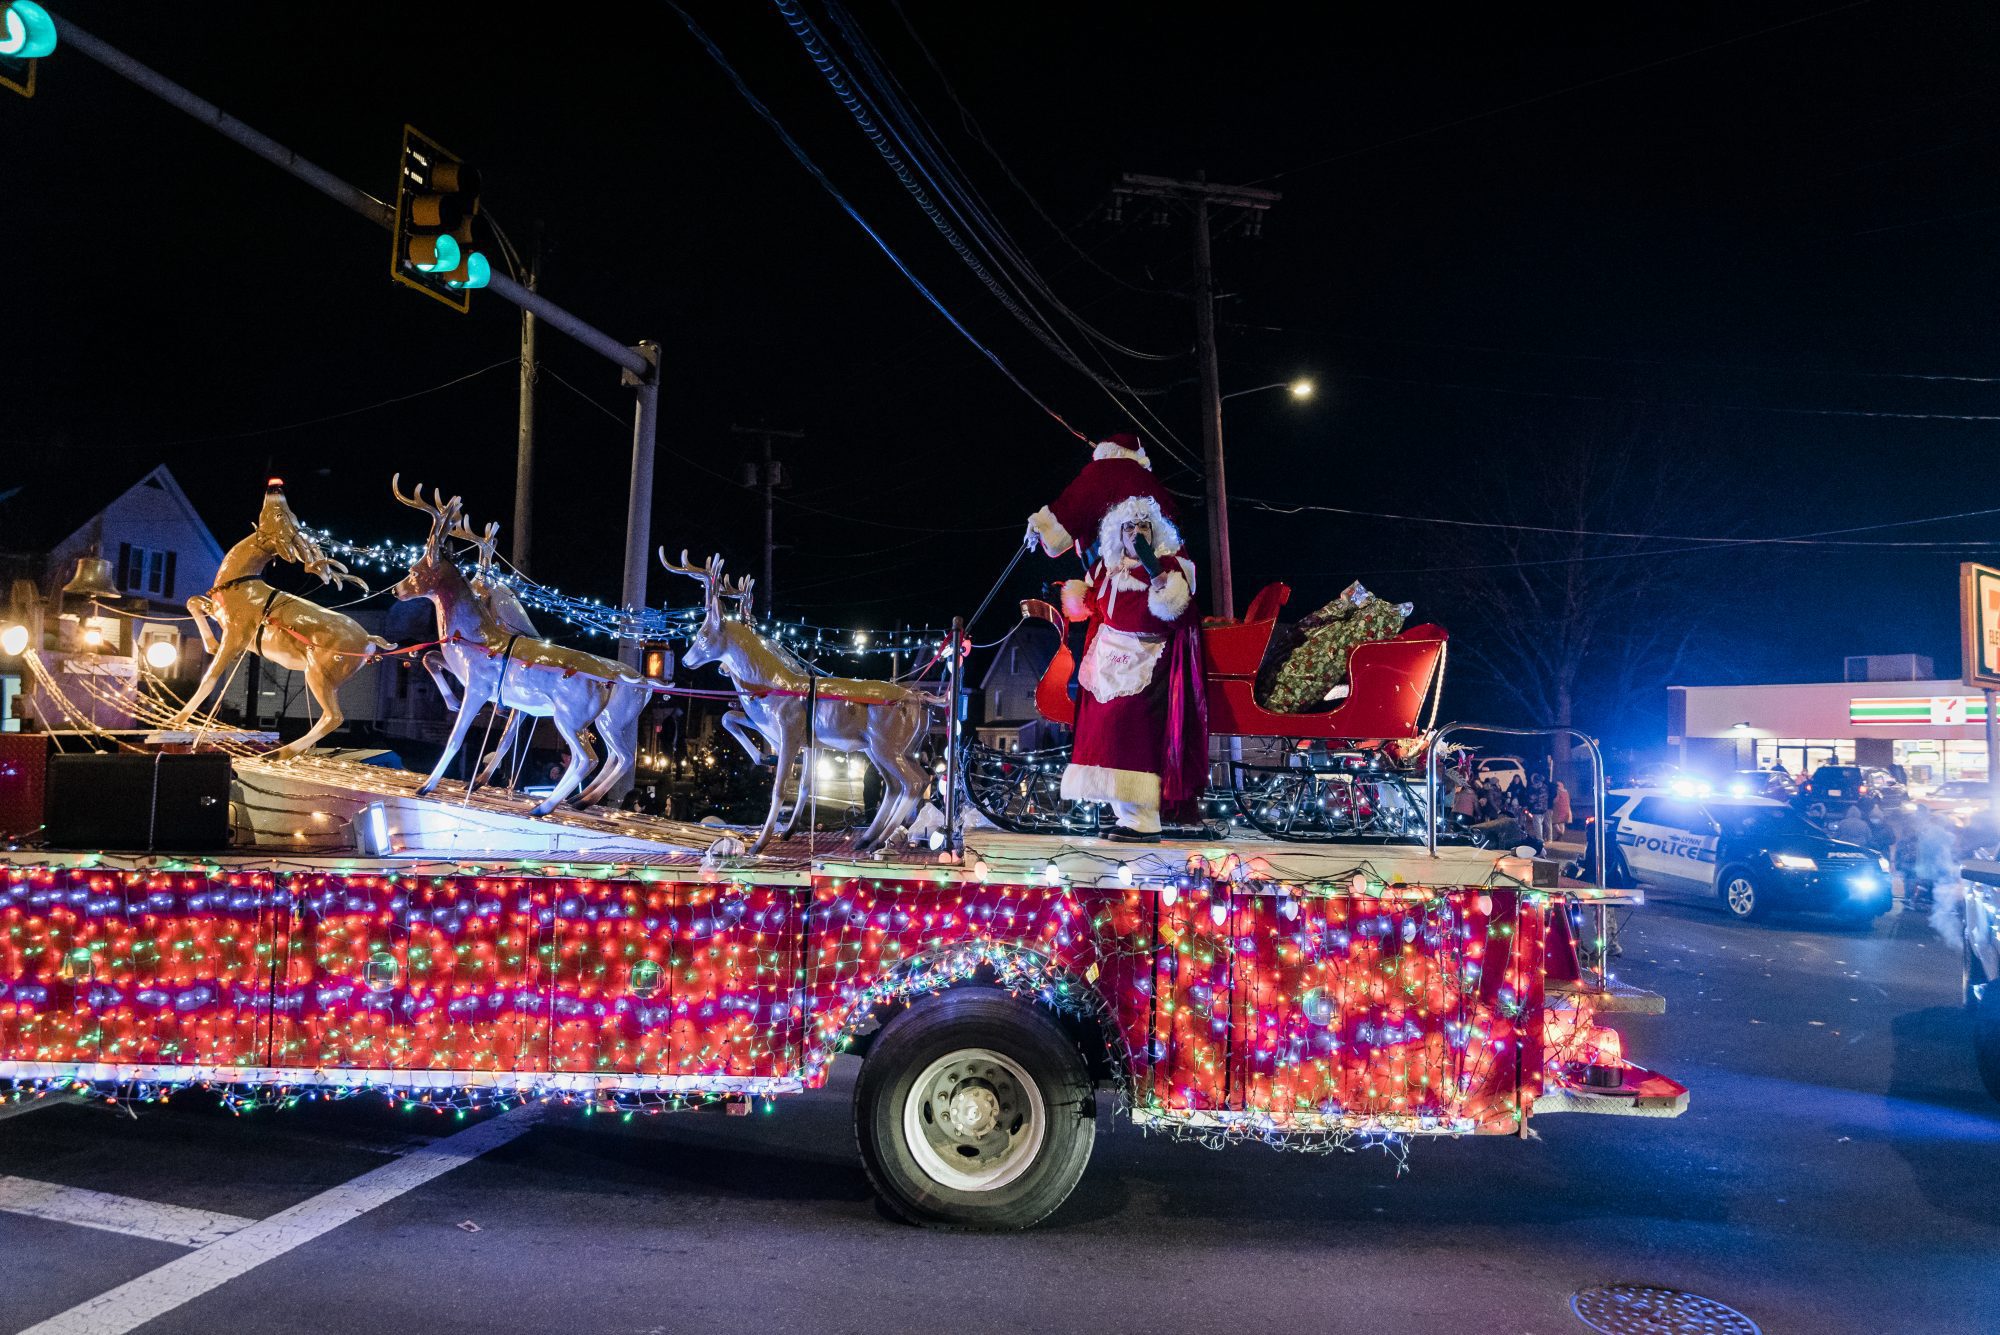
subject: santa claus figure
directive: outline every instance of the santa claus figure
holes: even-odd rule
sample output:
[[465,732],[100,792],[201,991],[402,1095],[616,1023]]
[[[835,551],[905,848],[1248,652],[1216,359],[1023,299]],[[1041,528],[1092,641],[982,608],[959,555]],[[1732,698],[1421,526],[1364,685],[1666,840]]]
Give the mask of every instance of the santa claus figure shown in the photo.
[[1076,548],[1086,576],[1064,583],[1062,601],[1066,616],[1089,624],[1080,669],[1073,752],[1060,786],[1064,799],[1109,802],[1117,821],[1111,839],[1149,843],[1159,839],[1163,804],[1169,817],[1196,820],[1207,775],[1206,709],[1200,659],[1200,616],[1194,606],[1196,569],[1183,553],[1170,495],[1155,478],[1138,437],[1121,432],[1094,445],[1092,460],[1056,500],[1030,518],[1027,538],[1053,557]]

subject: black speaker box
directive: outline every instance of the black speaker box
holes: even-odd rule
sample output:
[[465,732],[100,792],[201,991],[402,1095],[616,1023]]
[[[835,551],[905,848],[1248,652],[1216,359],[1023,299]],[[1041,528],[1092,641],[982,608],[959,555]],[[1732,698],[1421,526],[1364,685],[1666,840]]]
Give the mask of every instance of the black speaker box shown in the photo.
[[45,842],[50,848],[98,851],[199,851],[226,848],[229,843],[230,757],[222,754],[64,754],[51,757],[47,769]]

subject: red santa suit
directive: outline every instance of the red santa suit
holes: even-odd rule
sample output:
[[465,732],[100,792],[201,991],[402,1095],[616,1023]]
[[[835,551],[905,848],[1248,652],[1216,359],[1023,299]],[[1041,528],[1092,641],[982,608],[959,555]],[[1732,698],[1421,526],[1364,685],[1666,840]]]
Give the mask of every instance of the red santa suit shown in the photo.
[[[1136,436],[1116,435],[1094,447],[1092,461],[1059,497],[1030,519],[1030,531],[1052,557],[1077,546],[1079,533],[1094,549],[1086,557],[1086,578],[1065,583],[1062,604],[1071,620],[1088,620],[1071,761],[1061,781],[1064,798],[1110,802],[1120,827],[1140,835],[1158,833],[1162,806],[1192,815],[1206,781],[1207,753],[1205,699],[1200,666],[1200,617],[1193,605],[1196,568],[1182,552],[1170,495],[1156,481]],[[1121,526],[1134,520],[1149,522],[1158,575],[1155,579],[1125,550]]]

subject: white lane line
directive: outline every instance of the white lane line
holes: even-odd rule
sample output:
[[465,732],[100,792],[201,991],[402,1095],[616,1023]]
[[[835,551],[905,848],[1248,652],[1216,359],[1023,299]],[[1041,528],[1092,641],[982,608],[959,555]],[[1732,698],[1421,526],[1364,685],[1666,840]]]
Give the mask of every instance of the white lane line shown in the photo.
[[0,1176],[0,1211],[13,1213],[191,1247],[203,1247],[257,1222],[253,1219],[10,1176]]
[[529,1104],[422,1148],[289,1208],[26,1329],[19,1335],[122,1335],[298,1247],[523,1134],[532,1127],[542,1108]]

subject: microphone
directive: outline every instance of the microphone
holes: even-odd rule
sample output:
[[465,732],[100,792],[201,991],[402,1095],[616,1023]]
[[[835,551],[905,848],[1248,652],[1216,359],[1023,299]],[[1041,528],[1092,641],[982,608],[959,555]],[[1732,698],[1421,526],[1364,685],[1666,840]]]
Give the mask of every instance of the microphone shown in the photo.
[[1161,566],[1149,537],[1143,533],[1135,533],[1131,542],[1133,555],[1146,573],[1149,580],[1158,576]]

